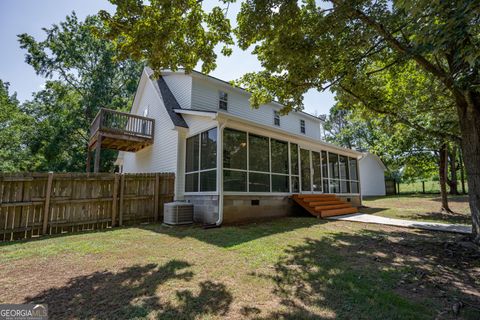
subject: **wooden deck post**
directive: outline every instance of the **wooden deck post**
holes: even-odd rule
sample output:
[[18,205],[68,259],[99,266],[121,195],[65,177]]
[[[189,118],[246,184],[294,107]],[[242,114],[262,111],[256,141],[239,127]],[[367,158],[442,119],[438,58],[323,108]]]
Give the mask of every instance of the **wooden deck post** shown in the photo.
[[117,173],[115,173],[113,188],[112,207],[112,222],[111,226],[114,227],[116,222],[117,211],[118,197],[118,190],[119,178],[119,174]]
[[45,200],[44,211],[43,224],[42,233],[44,236],[47,232],[49,216],[51,192],[53,180],[53,172],[49,172],[48,175],[47,185],[46,189]]
[[94,172],[97,173],[99,172],[100,162],[101,148],[102,140],[102,136],[103,135],[99,134],[97,139],[96,146],[95,154],[94,167]]

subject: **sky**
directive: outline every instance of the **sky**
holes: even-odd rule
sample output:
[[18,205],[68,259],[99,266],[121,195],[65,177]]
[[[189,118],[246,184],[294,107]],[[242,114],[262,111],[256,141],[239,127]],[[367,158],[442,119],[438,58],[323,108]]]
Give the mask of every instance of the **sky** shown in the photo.
[[[16,92],[18,100],[23,101],[31,99],[32,93],[42,89],[46,79],[36,74],[32,67],[25,62],[25,51],[18,46],[17,34],[27,33],[33,36],[38,40],[44,40],[45,35],[42,28],[57,24],[74,10],[81,20],[88,15],[95,14],[102,9],[114,12],[115,7],[106,0],[0,0],[0,79],[10,84],[10,93]],[[262,68],[254,55],[235,47],[232,56],[226,57],[218,54],[217,67],[210,75],[228,81],[237,79],[247,72],[258,71]],[[319,92],[311,89],[304,97],[305,111],[314,114],[327,114],[334,103],[334,95],[329,92]],[[239,7],[238,3],[229,6],[229,16],[233,21]],[[207,8],[217,3],[217,1],[209,0],[205,1]]]

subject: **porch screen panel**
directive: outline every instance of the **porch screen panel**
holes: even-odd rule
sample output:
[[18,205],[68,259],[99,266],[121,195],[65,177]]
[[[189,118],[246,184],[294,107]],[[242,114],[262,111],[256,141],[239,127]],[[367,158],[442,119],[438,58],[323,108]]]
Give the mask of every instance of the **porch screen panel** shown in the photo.
[[231,129],[224,129],[223,157],[223,164],[224,168],[247,170],[247,133]]
[[314,151],[313,150],[311,154],[312,156],[312,161],[313,177],[313,181],[312,188],[313,186],[313,191],[321,192],[322,190],[322,174],[321,169],[322,171],[321,164],[321,158],[320,153]]
[[300,191],[299,178],[299,168],[298,161],[299,163],[298,145],[293,143],[290,143],[290,167],[291,173],[290,171],[291,177],[291,192],[293,193],[297,193]]
[[199,135],[196,135],[186,139],[186,170],[187,174],[189,172],[198,171],[198,165],[199,165],[198,161],[200,144],[199,141]]
[[328,159],[327,152],[325,151],[321,151],[322,172],[323,191],[328,194],[329,190],[329,186],[328,163]]
[[284,141],[274,140],[276,139],[271,139],[271,157],[272,171],[273,173],[288,174],[288,143]]
[[358,168],[358,162],[357,160],[353,158],[348,158],[349,163],[349,167],[350,179],[351,179],[350,184],[350,192],[353,193],[359,193],[359,189]]
[[185,192],[199,192],[197,191],[207,192],[216,191],[216,177],[217,155],[217,128],[213,128],[209,130],[188,138],[187,138],[186,143],[185,160],[186,158],[185,173]]
[[226,191],[247,192],[247,134],[248,133],[228,128],[224,129],[223,145],[224,189]]
[[339,163],[340,183],[340,192],[343,193],[350,193],[349,169],[349,166],[348,157],[341,155],[339,157]]
[[333,193],[340,193],[339,166],[339,158],[338,154],[328,152],[329,165],[329,169],[330,177],[329,181],[330,185],[330,192]]
[[245,171],[224,170],[224,189],[225,191],[229,191],[246,192],[247,190],[247,172]]
[[216,168],[217,152],[217,132],[216,128],[215,128],[208,131],[201,133],[201,170]]
[[288,142],[273,139],[270,140],[271,154],[271,170],[272,174],[271,179],[272,183],[271,190],[273,192],[280,192],[285,193],[289,192],[289,170],[288,147]]
[[311,175],[310,166],[310,151],[305,149],[300,149],[301,171],[301,187],[302,191],[311,191],[311,178],[310,173]]
[[269,143],[269,138],[251,134],[249,134],[249,171],[270,172]]

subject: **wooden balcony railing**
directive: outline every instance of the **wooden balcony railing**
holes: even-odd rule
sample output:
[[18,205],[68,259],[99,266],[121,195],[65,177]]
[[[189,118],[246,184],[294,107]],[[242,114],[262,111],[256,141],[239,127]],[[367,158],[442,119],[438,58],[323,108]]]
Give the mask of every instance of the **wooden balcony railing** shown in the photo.
[[154,126],[155,122],[154,119],[108,109],[102,108],[98,113],[92,123],[90,129],[90,137],[93,138],[99,133],[108,133],[154,140]]

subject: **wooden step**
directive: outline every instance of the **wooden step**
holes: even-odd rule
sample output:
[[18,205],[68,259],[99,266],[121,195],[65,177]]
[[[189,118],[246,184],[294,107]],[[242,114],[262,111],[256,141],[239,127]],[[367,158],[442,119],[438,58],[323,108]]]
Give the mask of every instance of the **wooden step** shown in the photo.
[[348,208],[337,209],[322,211],[321,213],[321,217],[323,218],[333,216],[349,214],[357,213],[358,212],[357,208],[353,207]]
[[332,201],[338,201],[339,199],[335,197],[324,198],[316,197],[310,197],[312,198],[307,198],[301,199],[302,201],[307,202],[315,202]]
[[336,204],[338,205],[334,205],[316,206],[314,211],[321,212],[334,209],[350,208],[353,207],[349,204]]
[[318,198],[323,198],[321,199],[328,198],[336,198],[336,195],[334,194],[295,194],[294,197],[296,197],[300,199]]
[[308,202],[308,205],[313,207],[317,206],[326,205],[330,205],[345,204],[346,202],[342,200],[328,200],[326,201],[316,201]]

